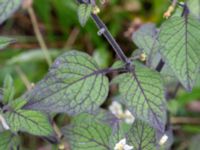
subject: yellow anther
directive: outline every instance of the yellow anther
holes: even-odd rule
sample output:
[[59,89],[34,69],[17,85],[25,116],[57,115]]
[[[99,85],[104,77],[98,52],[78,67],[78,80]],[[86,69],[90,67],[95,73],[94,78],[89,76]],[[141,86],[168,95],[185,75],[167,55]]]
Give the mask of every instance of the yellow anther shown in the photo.
[[141,54],[139,59],[142,61],[146,61],[147,57],[148,56],[144,53]]
[[93,12],[95,14],[99,14],[100,12],[100,8],[98,6],[94,6],[93,9],[92,13]]
[[126,117],[124,113],[120,113],[122,114],[118,114],[118,118],[120,119],[124,119]]
[[60,150],[64,150],[65,149],[65,145],[63,144],[59,144],[58,149]]

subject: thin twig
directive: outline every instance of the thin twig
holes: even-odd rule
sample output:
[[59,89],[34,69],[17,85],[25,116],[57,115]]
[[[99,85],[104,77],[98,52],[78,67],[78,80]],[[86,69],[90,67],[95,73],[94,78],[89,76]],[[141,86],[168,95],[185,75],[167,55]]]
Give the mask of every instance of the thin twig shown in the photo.
[[200,118],[196,118],[186,117],[171,117],[170,120],[171,123],[174,124],[187,124],[200,125]]
[[97,15],[93,14],[91,14],[93,20],[96,24],[99,30],[104,29],[104,32],[102,34],[107,40],[114,50],[119,58],[125,63],[129,63],[128,60],[128,58],[127,58],[122,50],[118,44],[109,31],[106,26],[103,22]]
[[23,72],[19,66],[16,66],[15,69],[16,71],[19,75],[24,84],[28,90],[31,90],[32,89],[32,85],[30,81],[28,79],[24,72]]
[[81,31],[77,28],[74,28],[70,34],[68,39],[64,47],[64,48],[68,48],[71,47],[76,40],[78,35],[80,32]]
[[36,36],[41,48],[43,52],[47,62],[50,67],[52,63],[52,61],[50,55],[48,51],[48,49],[46,45],[43,37],[39,29],[39,28],[36,17],[35,13],[32,7],[31,6],[27,8],[28,12],[30,16],[31,20],[34,30]]
[[[92,18],[99,30],[103,30],[102,34],[107,40],[112,47],[119,58],[126,64],[130,64],[130,63],[129,59],[128,59],[119,45],[113,37],[106,26],[103,22],[96,14],[92,13],[91,16]],[[77,0],[79,4],[80,3],[86,3],[85,1],[81,0]]]

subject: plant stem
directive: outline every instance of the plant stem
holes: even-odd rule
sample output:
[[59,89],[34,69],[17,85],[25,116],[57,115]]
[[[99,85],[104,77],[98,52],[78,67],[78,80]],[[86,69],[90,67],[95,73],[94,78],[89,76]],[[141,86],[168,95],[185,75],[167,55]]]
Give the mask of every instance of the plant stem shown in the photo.
[[180,82],[179,84],[178,82],[175,88],[173,95],[172,93],[172,98],[176,98],[178,92],[181,86]]
[[161,58],[156,68],[156,71],[161,72],[165,64],[165,63]]
[[128,62],[129,64],[128,59],[118,44],[109,31],[106,26],[103,22],[97,15],[93,14],[91,14],[93,20],[96,24],[99,30],[104,29],[104,32],[102,33],[112,47],[116,53],[119,58],[125,63],[127,64]]
[[30,16],[31,20],[34,30],[36,36],[41,48],[43,52],[47,62],[50,67],[52,63],[52,61],[50,55],[48,51],[48,49],[46,45],[42,35],[39,29],[39,28],[36,17],[35,13],[32,7],[31,6],[27,8],[28,12]]
[[16,71],[19,75],[24,84],[29,91],[32,89],[31,83],[28,79],[28,78],[25,74],[18,65],[17,67],[16,65],[15,69]]
[[[96,14],[92,13],[91,16],[92,18],[99,30],[102,30],[103,29],[102,35],[104,36],[112,47],[119,58],[126,64],[130,65],[130,63],[129,59],[128,59],[119,45],[113,37],[106,26],[103,22]],[[85,1],[81,0],[77,0],[79,4],[80,3],[86,3]]]

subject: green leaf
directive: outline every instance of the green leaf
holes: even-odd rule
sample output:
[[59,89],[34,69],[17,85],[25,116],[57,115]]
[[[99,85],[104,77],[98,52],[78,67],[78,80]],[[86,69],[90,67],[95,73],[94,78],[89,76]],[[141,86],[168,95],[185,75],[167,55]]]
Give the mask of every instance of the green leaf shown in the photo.
[[[134,42],[138,47],[139,49],[134,51],[132,55],[133,58],[137,58],[140,57],[141,54],[144,53],[147,55],[146,61],[146,65],[151,68],[154,69],[158,66],[159,63],[162,58],[159,51],[160,51],[161,47],[158,40],[158,33],[159,35],[158,28],[157,30],[155,24],[153,24],[147,23],[149,24],[145,24],[138,29],[133,35],[132,38]],[[166,84],[168,85],[177,81],[177,79],[174,74],[171,68],[166,64],[165,64],[160,72]]]
[[15,12],[19,7],[21,3],[21,0],[0,0],[0,24],[1,24]]
[[111,133],[111,128],[106,124],[104,124],[95,119],[94,117],[88,114],[82,114],[82,115],[75,117],[73,121],[70,126],[68,126],[64,127],[62,131],[70,143],[70,149],[77,150],[110,150],[109,147],[109,137]]
[[125,66],[124,62],[123,62],[119,60],[117,61],[115,61],[112,66],[111,68],[113,69],[117,69],[122,68]]
[[87,22],[89,18],[92,11],[92,5],[90,4],[80,4],[78,8],[78,15],[79,21],[81,25],[81,26],[85,26],[85,25]]
[[102,47],[104,48],[98,48],[98,49],[94,51],[93,56],[94,59],[101,68],[105,68],[108,67],[111,59],[111,57],[110,50],[109,52],[106,48]]
[[174,73],[182,84],[187,90],[191,90],[193,87],[196,81],[197,77],[199,73],[200,61],[199,54],[200,56],[200,46],[199,48],[200,38],[199,36],[200,32],[200,25],[199,21],[191,17],[191,16],[186,15],[183,17],[173,17],[163,23],[160,33],[159,38],[160,43],[162,47],[160,51],[165,61],[172,69]]
[[107,96],[109,87],[108,79],[104,74],[104,70],[99,70],[99,68],[90,56],[84,53],[75,51],[71,51],[64,54],[57,58],[55,62],[52,66],[49,73],[47,75],[42,81],[37,84],[33,90],[27,93],[22,98],[28,100],[28,104],[24,107],[26,108],[45,111],[50,112],[65,112],[69,114],[77,114],[83,112],[94,112],[105,100]]
[[133,145],[134,149],[135,150],[157,150],[156,132],[154,129],[147,124],[141,121],[137,120],[133,125],[129,132],[128,132],[127,136],[127,140],[129,145]]
[[200,0],[188,0],[187,2],[188,8],[189,6],[190,13],[199,19],[200,19]]
[[19,99],[14,100],[9,103],[8,106],[13,109],[16,110],[20,109],[28,102],[26,100],[22,99],[19,98]]
[[132,37],[132,38],[134,42],[137,46],[137,47],[148,55],[147,60],[147,65],[150,66],[152,65],[153,57],[154,59],[156,54],[157,55],[160,47],[159,43],[157,39],[158,35],[158,30],[156,28],[155,24],[146,24],[142,26],[141,25],[140,29],[135,32],[134,33]]
[[46,115],[40,112],[28,110],[21,110],[17,109],[19,110],[14,110],[7,112],[3,115],[7,122],[11,130],[11,131],[16,132],[20,131],[25,132],[27,132],[34,135],[43,136],[47,136],[52,135],[53,131],[53,130],[48,119]]
[[129,110],[133,113],[136,118],[142,119],[161,131],[164,131],[166,119],[166,103],[164,95],[164,90],[162,78],[161,79],[160,74],[143,66],[137,65],[135,65],[135,72],[129,73],[125,73],[118,76],[113,80],[113,83],[115,83],[119,84],[119,91],[122,99],[126,105],[128,109]]
[[14,85],[13,84],[13,80],[11,76],[9,75],[7,75],[4,80],[3,91],[3,103],[6,104],[13,100],[15,92]]
[[131,125],[126,123],[123,121],[118,121],[114,126],[113,128],[112,126],[112,135],[110,136],[109,145],[111,150],[112,150],[119,141],[127,137],[128,131],[129,133],[132,126],[132,123]]
[[14,149],[18,146],[19,142],[16,136],[15,136],[9,131],[5,131],[1,133],[0,134],[0,150],[10,150]]
[[0,37],[0,50],[3,49],[13,42],[14,42],[14,40],[10,38],[4,37]]

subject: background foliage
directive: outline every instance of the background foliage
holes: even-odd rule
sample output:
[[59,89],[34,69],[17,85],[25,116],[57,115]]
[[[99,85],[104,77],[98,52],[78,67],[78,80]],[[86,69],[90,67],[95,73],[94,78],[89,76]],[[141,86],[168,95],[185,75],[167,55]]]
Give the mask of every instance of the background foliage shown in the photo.
[[[109,45],[104,40],[104,39],[97,36],[97,30],[91,19],[83,29],[78,22],[77,13],[77,7],[76,2],[64,0],[34,0],[34,8],[39,22],[39,26],[45,38],[45,40],[50,50],[50,53],[53,58],[57,57],[61,53],[73,49],[87,50],[87,53],[91,54],[101,68],[104,68],[110,66],[116,58]],[[17,97],[24,92],[29,84],[36,83],[48,72],[48,66],[43,56],[33,32],[31,23],[28,15],[26,11],[20,9],[14,16],[0,26],[0,34],[16,40],[18,41],[5,49],[0,51],[0,84],[3,85],[3,80],[6,74],[10,73],[14,79],[15,91]],[[154,22],[159,26],[163,19],[162,16],[169,5],[169,1],[165,0],[161,1],[155,0],[128,0],[124,1],[118,0],[111,0],[101,7],[101,11],[100,15],[114,36],[120,44],[127,55],[131,56],[131,51],[136,48],[131,38],[133,32],[137,30],[142,24],[149,22]],[[183,89],[180,89],[176,98],[177,102],[173,100],[168,103],[170,112],[172,113],[171,121],[174,125],[173,128],[175,133],[174,138],[175,142],[172,149],[186,149],[190,143],[195,143],[196,139],[193,137],[198,135],[200,131],[200,119],[198,119],[200,111],[200,84],[198,84],[191,93],[185,93]],[[40,143],[38,138],[31,138],[31,140],[26,140],[24,146],[28,149],[34,149],[46,146],[46,143]],[[57,118],[61,125],[68,122],[68,118],[60,116]],[[21,140],[28,138],[29,139],[29,136],[25,134]]]

